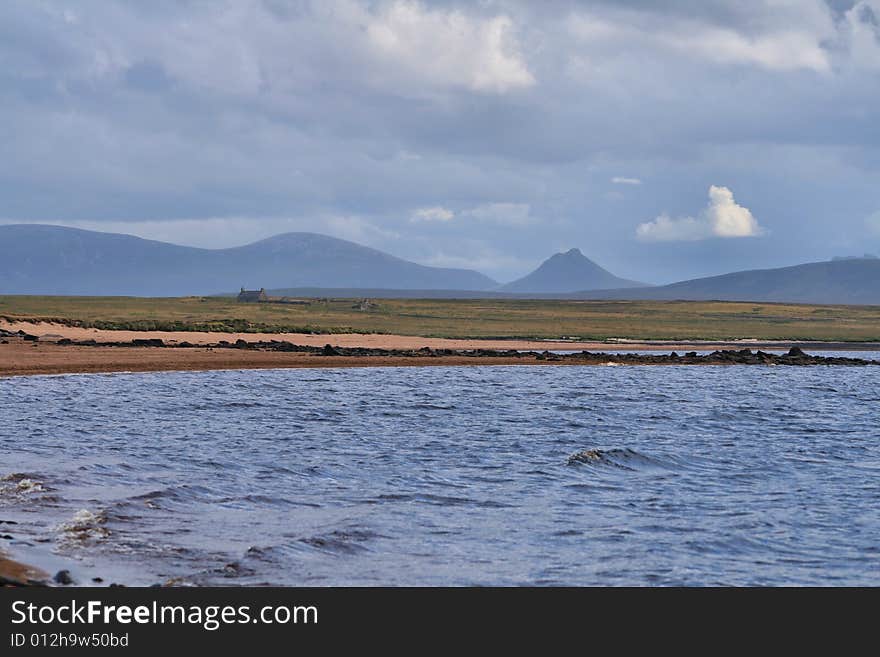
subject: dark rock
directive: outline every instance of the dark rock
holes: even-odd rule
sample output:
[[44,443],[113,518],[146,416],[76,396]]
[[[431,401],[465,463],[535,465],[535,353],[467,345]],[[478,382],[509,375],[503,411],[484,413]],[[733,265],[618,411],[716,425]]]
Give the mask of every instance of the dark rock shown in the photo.
[[163,339],[153,338],[148,339],[135,339],[131,340],[131,345],[138,347],[164,347],[165,345]]
[[601,450],[592,449],[594,450],[585,450],[574,454],[568,457],[567,465],[576,465],[580,463],[590,463],[602,460],[603,454]]
[[[480,349],[463,350],[422,348],[416,349],[387,349],[360,347],[344,348],[327,343],[323,348],[293,344],[287,341],[272,340],[248,342],[240,338],[233,344],[224,340],[214,343],[198,345],[184,341],[170,345],[157,338],[137,339],[127,342],[97,342],[93,339],[76,341],[61,337],[57,343],[61,345],[131,347],[137,346],[190,348],[201,347],[211,351],[216,348],[229,348],[304,353],[327,356],[388,357],[420,358],[446,356],[472,357],[476,359],[501,358],[534,359],[538,361],[561,362],[570,362],[582,365],[612,363],[639,365],[683,364],[694,365],[775,365],[798,366],[828,365],[861,366],[875,364],[880,365],[880,361],[855,358],[811,356],[798,347],[793,347],[784,356],[760,351],[753,352],[749,349],[717,350],[701,356],[695,351],[688,351],[683,356],[674,351],[667,354],[653,353],[643,354],[628,352],[619,354],[583,351],[578,353],[558,354],[545,350],[541,352],[531,351]],[[26,335],[23,331],[6,334],[21,338]],[[35,340],[33,346],[38,347]]]
[[74,581],[69,571],[67,570],[60,570],[54,575],[53,581],[59,584],[64,585],[70,585],[74,583]]
[[38,336],[33,335],[25,333],[21,336],[24,341],[28,341],[35,342],[39,340]]

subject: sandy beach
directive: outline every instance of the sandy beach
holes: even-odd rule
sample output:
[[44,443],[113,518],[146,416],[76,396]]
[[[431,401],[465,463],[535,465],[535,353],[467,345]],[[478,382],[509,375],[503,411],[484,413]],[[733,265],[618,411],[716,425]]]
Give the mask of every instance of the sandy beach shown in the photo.
[[109,330],[75,327],[54,323],[13,322],[0,320],[0,329],[12,332],[22,331],[38,337],[45,342],[66,338],[73,340],[94,340],[98,342],[123,342],[135,339],[158,338],[170,345],[182,342],[200,345],[211,344],[224,340],[232,343],[240,339],[250,342],[275,340],[286,341],[299,345],[321,347],[328,343],[340,347],[355,347],[404,350],[422,348],[464,350],[481,349],[514,350],[642,350],[699,349],[731,348],[735,346],[752,346],[788,348],[789,342],[774,343],[749,341],[733,342],[656,342],[622,341],[613,343],[588,341],[501,339],[456,339],[384,334],[338,333],[334,334],[230,332],[148,331]]
[[[331,334],[295,333],[164,331],[149,331],[115,330],[75,327],[49,322],[8,321],[0,318],[0,330],[15,332],[21,331],[39,337],[44,343],[66,338],[72,340],[94,340],[99,343],[129,341],[134,339],[157,338],[170,345],[183,342],[199,345],[213,344],[222,341],[234,342],[241,339],[249,342],[279,340],[305,346],[322,347],[326,344],[349,348],[355,347],[402,350],[424,348],[462,350],[484,349],[507,350],[584,350],[595,351],[608,350],[667,351],[671,349],[686,350],[707,350],[745,348],[786,349],[795,344],[804,345],[803,341],[782,340],[776,341],[746,339],[721,341],[631,340],[599,341],[519,339],[459,339],[371,333],[335,333]],[[825,350],[856,350],[861,349],[880,350],[880,343],[815,342],[810,344],[813,348]]]
[[0,552],[0,586],[21,586],[44,585],[50,581],[50,576],[45,572],[38,568],[11,559],[2,552]]
[[[794,343],[635,343],[616,344],[587,342],[509,340],[461,340],[373,334],[294,334],[146,332],[85,329],[52,324],[14,323],[4,322],[0,328],[10,333],[21,331],[35,339],[9,335],[0,341],[0,376],[88,373],[295,368],[498,365],[653,364],[687,363],[663,358],[662,353],[697,351],[759,349],[786,349]],[[629,361],[604,363],[602,356],[615,351],[646,351],[657,355]],[[582,359],[542,356],[541,352],[555,351],[593,352],[593,357],[588,364]],[[272,340],[302,347],[308,350],[282,350],[271,348]],[[854,348],[846,344],[824,343],[809,348],[828,350]],[[131,340],[161,340],[163,346],[129,346]],[[341,349],[341,353],[329,355],[320,352],[326,344]],[[248,342],[247,348],[234,348],[236,341]],[[391,353],[371,353],[372,350],[384,350]],[[70,340],[84,344],[63,344]],[[531,353],[510,354],[511,350]]]
[[0,376],[77,373],[176,371],[199,371],[203,370],[345,367],[492,365],[539,363],[534,358],[441,356],[428,359],[402,356],[324,356],[312,354],[228,349],[195,348],[183,349],[140,347],[127,348],[107,347],[60,346],[47,344],[11,343],[0,345]]

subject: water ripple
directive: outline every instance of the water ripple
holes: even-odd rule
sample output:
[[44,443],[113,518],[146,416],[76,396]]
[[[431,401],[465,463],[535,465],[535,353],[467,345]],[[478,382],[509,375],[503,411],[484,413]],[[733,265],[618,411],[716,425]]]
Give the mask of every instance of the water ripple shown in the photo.
[[880,584],[880,522],[875,511],[880,495],[880,411],[877,404],[880,368],[662,367],[484,367],[297,370],[36,377],[0,380],[0,522],[17,540],[48,543],[56,553],[133,583],[223,584],[783,584]]

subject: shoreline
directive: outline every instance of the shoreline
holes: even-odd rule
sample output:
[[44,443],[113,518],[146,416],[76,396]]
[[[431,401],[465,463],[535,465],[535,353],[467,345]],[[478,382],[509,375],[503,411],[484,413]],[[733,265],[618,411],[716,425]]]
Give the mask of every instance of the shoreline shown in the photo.
[[849,366],[880,365],[880,361],[871,361],[833,356],[811,356],[795,346],[783,355],[743,349],[718,350],[702,355],[693,350],[686,352],[613,353],[584,351],[562,354],[540,351],[495,350],[483,348],[467,350],[433,349],[427,346],[411,350],[332,346],[328,343],[323,347],[299,345],[284,341],[220,343],[199,346],[192,344],[166,344],[159,338],[138,338],[134,342],[98,343],[91,340],[80,342],[66,340],[47,342],[30,335],[15,335],[0,333],[0,378],[37,375],[131,373],[170,371],[256,370],[265,369],[380,367],[526,366],[545,365],[573,366],[674,365],[722,366],[727,365],[782,365],[786,366],[835,365]]
[[860,342],[738,339],[724,340],[642,340],[618,338],[603,341],[586,340],[504,338],[445,338],[376,333],[301,333],[166,331],[140,331],[73,327],[51,322],[0,321],[0,331],[19,332],[37,336],[41,342],[50,342],[66,339],[77,341],[90,340],[100,343],[126,342],[137,339],[159,339],[171,346],[184,342],[195,345],[209,345],[224,341],[235,343],[238,339],[250,342],[285,341],[303,346],[322,347],[328,343],[336,347],[396,350],[420,349],[424,347],[435,349],[470,350],[475,349],[553,351],[565,350],[580,351],[612,350],[617,351],[717,350],[741,348],[787,350],[793,346],[825,351],[839,351],[880,350],[880,342]]
[[129,348],[107,347],[21,347],[32,351],[13,364],[9,364],[7,345],[0,345],[0,378],[17,376],[206,371],[281,369],[307,369],[370,367],[406,367],[559,364],[526,358],[501,357],[445,356],[430,358],[403,356],[325,356],[299,353],[257,352],[241,352],[234,349],[133,347]]
[[0,551],[0,587],[19,587],[50,586],[52,577],[47,572],[39,568],[14,559],[6,551]]

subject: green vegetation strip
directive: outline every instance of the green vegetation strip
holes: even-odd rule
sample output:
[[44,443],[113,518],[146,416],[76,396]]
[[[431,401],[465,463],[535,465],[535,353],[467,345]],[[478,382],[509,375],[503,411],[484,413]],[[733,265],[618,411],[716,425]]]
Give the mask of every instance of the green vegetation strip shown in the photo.
[[48,321],[90,328],[148,331],[270,332],[303,333],[378,333],[457,338],[515,338],[603,340],[613,338],[655,340],[811,340],[847,342],[880,341],[880,307],[719,302],[512,300],[373,299],[367,305],[356,299],[315,299],[306,304],[240,303],[231,298],[211,297],[167,298],[0,296],[0,317],[10,320]]

